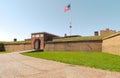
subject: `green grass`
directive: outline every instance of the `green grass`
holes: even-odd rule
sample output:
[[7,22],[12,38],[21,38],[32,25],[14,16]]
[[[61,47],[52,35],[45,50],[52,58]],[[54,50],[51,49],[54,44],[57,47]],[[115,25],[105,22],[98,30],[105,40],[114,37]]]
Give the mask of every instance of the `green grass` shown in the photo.
[[103,36],[86,36],[78,37],[74,37],[62,38],[57,38],[53,39],[53,42],[64,41],[78,41],[85,40],[83,41],[88,40],[101,40],[105,37],[109,35],[105,35]]
[[115,71],[120,72],[120,56],[110,54],[98,52],[31,52],[29,53],[23,53],[23,55],[31,56],[33,57],[46,59],[48,60],[52,60],[65,63],[76,65],[85,66],[95,68],[107,70],[111,71]]
[[120,31],[115,33],[109,35],[109,36],[104,37],[103,39],[107,39],[120,34]]
[[24,43],[22,44],[26,43],[30,43],[30,41],[19,41],[13,42],[15,41],[7,42],[8,41],[5,42],[1,41],[0,44],[15,44]]
[[9,53],[7,52],[2,52],[4,51],[0,52],[0,54]]

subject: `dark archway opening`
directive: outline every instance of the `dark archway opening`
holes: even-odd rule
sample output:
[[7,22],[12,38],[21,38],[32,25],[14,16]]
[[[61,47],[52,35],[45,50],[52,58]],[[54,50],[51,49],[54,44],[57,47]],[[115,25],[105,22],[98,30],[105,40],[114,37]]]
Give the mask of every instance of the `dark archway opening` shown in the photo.
[[34,43],[34,47],[35,51],[40,51],[40,43],[41,43],[39,39],[36,39]]

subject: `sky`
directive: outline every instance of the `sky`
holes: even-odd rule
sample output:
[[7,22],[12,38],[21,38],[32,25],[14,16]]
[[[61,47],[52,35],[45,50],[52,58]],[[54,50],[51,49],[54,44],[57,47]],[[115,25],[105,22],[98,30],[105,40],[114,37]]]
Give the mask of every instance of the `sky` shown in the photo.
[[[23,40],[31,37],[31,33],[38,32],[46,32],[54,34],[60,36],[64,36],[64,34],[70,35],[70,27],[69,29],[70,16],[71,14],[72,20],[72,27],[71,34],[74,35],[78,35],[85,36],[94,35],[94,31],[99,31],[108,28],[113,30],[120,31],[120,0],[0,0],[0,41],[11,41],[15,38],[17,38],[19,40]],[[64,7],[70,4],[71,2],[71,9],[70,11],[64,12]]]

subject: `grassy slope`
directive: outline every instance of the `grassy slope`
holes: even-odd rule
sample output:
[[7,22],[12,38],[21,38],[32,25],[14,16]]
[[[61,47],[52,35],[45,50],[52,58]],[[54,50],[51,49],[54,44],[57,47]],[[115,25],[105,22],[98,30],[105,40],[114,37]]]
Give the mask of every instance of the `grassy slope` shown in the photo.
[[118,56],[110,54],[102,53],[99,52],[95,53],[94,51],[94,53],[78,52],[33,52],[31,53],[24,53],[22,54],[34,57],[46,59],[51,60],[62,62],[70,64],[79,65],[91,67],[96,68],[107,70],[113,71],[117,71],[120,72],[120,56]]
[[8,52],[2,52],[4,51],[0,52],[0,54],[3,54]]
[[13,44],[24,43],[30,43],[30,41],[19,41],[15,42],[11,41],[12,42],[0,42],[0,44]]
[[63,38],[57,38],[53,39],[54,42],[61,41],[74,41],[85,40],[83,41],[88,40],[101,40],[105,37],[107,36],[105,35],[103,36],[87,36],[79,37],[75,37]]

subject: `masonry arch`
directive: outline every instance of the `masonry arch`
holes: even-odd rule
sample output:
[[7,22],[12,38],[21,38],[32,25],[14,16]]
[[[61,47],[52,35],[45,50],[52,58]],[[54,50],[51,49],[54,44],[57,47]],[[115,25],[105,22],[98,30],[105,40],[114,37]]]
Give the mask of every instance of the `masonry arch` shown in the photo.
[[40,46],[41,42],[40,39],[36,39],[34,42],[34,49],[38,51],[39,49],[40,51]]

